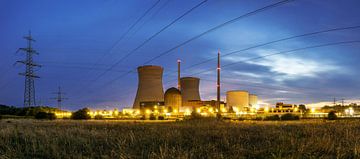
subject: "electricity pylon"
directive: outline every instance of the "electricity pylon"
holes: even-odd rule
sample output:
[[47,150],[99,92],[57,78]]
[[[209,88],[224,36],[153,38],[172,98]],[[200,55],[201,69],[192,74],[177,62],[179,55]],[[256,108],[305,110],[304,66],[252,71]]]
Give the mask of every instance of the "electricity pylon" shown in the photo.
[[22,51],[26,53],[26,59],[22,61],[17,61],[17,63],[20,63],[25,65],[26,66],[25,71],[24,73],[19,73],[19,75],[25,76],[25,82],[24,101],[24,107],[27,107],[36,106],[35,93],[35,87],[34,80],[35,78],[39,78],[40,77],[36,75],[34,69],[36,67],[41,67],[41,65],[39,65],[33,62],[33,56],[34,54],[38,55],[38,54],[32,47],[32,42],[35,42],[31,35],[31,33],[29,30],[29,35],[24,37],[28,42],[28,46],[25,48],[19,48],[18,51]]

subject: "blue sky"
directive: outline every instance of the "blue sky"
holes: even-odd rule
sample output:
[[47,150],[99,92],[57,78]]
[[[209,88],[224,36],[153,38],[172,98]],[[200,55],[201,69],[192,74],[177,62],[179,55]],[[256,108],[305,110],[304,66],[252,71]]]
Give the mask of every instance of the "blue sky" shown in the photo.
[[[265,1],[209,0],[169,27],[103,76],[97,79],[104,71],[152,35],[188,10],[201,2],[200,0],[160,0],[154,8],[113,48],[112,47],[137,19],[149,8],[157,2],[156,0],[133,0],[129,1],[105,0],[52,1],[44,0],[0,0],[0,103],[11,105],[22,106],[24,78],[16,73],[23,72],[24,66],[14,65],[15,61],[24,59],[24,53],[15,53],[18,47],[26,47],[26,41],[21,38],[31,30],[36,42],[33,47],[41,54],[35,57],[35,61],[44,66],[36,71],[41,78],[36,81],[37,104],[56,106],[56,102],[51,99],[58,86],[61,86],[69,99],[63,103],[66,109],[75,110],[83,107],[112,109],[131,106],[136,92],[137,80],[136,67],[181,43],[211,28],[244,14],[279,1]],[[333,97],[354,100],[360,99],[359,43],[322,47],[298,51],[292,53],[266,57],[258,60],[246,60],[256,57],[311,46],[344,41],[360,40],[360,28],[313,35],[284,41],[252,49],[222,58],[222,65],[237,62],[234,66],[222,68],[222,98],[227,90],[241,89],[257,94],[262,101],[272,104],[281,101],[299,104],[331,101]],[[360,26],[360,1],[356,0],[339,1],[335,0],[320,1],[306,0],[297,0],[239,20],[216,30],[188,43],[153,61],[149,64],[164,66],[164,89],[177,85],[175,80],[176,60],[181,58],[183,68],[214,57],[219,49],[222,55],[260,44],[296,35],[340,27]],[[201,95],[204,100],[214,99],[216,94],[215,82],[216,78],[216,60],[182,71],[183,76],[194,75],[201,78]],[[117,77],[129,71],[134,71],[121,79]],[[213,67],[214,71],[197,74]]]

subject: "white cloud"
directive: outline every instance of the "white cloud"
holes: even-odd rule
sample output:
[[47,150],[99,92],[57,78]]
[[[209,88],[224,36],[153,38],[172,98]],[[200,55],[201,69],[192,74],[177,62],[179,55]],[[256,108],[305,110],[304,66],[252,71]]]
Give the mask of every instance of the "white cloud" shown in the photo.
[[[269,71],[274,74],[274,80],[281,81],[289,80],[293,80],[306,77],[314,78],[319,76],[320,74],[330,72],[335,72],[341,70],[341,67],[336,65],[330,61],[325,61],[324,59],[320,60],[316,60],[292,55],[279,55],[270,56],[254,60],[247,60],[254,57],[258,57],[262,56],[277,53],[281,51],[271,50],[258,49],[254,53],[258,56],[253,56],[249,58],[249,56],[240,55],[228,57],[224,57],[223,59],[230,62],[239,62],[243,61],[248,64],[263,66],[269,68]],[[246,74],[249,75],[251,74]]]

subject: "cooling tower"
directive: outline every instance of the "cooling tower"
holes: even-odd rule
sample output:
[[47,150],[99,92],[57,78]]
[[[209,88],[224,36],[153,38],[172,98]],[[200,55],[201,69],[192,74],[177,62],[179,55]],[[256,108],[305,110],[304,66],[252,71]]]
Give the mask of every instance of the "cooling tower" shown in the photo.
[[159,66],[154,66],[149,65],[145,66],[141,66],[137,68],[138,72],[138,87],[136,97],[134,102],[133,107],[137,109],[140,108],[140,102],[160,101],[164,101],[164,95],[162,81],[163,68]]
[[180,79],[181,86],[182,104],[184,106],[188,106],[187,103],[189,101],[193,101],[195,100],[200,101],[199,87],[200,79],[195,77],[184,77]]
[[234,110],[242,111],[246,111],[246,110],[249,106],[249,93],[247,91],[237,90],[232,90],[234,91],[229,91],[226,93],[227,107],[233,107]]
[[181,93],[177,88],[171,87],[173,88],[169,88],[165,93],[164,97],[164,101],[165,105],[169,112],[179,112],[179,109],[182,105],[182,98]]
[[258,104],[258,99],[257,95],[253,94],[250,94],[249,97],[249,104],[250,106],[255,108]]

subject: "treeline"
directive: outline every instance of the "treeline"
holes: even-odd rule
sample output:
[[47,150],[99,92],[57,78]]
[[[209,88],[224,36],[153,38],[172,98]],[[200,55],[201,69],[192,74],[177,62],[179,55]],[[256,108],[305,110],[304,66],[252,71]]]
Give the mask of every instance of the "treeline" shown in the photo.
[[31,107],[21,108],[13,106],[1,105],[0,106],[0,115],[7,115],[24,116],[34,116],[40,112],[49,112],[47,113],[58,111],[58,109],[56,108],[49,107],[45,106]]

